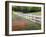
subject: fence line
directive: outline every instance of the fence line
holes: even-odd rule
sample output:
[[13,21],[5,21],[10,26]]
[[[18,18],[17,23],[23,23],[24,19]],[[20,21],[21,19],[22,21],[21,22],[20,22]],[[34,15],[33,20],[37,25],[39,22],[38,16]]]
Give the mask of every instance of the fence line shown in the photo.
[[17,15],[29,20],[36,23],[41,23],[41,16],[37,15],[27,14],[15,14]]
[[41,17],[33,16],[32,15],[32,20],[30,20],[37,23],[41,23]]

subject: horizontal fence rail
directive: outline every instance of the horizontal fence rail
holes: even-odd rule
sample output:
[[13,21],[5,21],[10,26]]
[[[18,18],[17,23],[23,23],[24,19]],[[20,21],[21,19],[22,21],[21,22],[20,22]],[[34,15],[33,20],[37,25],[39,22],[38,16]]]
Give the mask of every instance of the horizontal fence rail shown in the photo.
[[22,14],[16,13],[18,14],[14,13],[17,15],[21,17],[29,20],[33,22],[38,23],[40,24],[41,22],[41,16],[37,15],[29,14]]

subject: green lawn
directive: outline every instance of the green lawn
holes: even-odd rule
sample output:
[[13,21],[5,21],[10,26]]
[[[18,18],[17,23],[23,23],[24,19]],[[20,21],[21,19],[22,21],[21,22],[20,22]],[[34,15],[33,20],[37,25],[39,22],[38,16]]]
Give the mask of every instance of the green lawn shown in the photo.
[[41,15],[41,12],[32,12],[31,14],[37,15]]
[[29,22],[27,28],[24,29],[27,30],[40,30],[41,28],[41,24],[36,23],[32,22]]

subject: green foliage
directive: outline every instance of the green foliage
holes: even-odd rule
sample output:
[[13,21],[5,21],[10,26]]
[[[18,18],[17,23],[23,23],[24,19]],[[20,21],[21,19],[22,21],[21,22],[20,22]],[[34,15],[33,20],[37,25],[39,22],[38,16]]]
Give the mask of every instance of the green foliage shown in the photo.
[[24,13],[33,12],[37,12],[41,11],[41,7],[36,7],[24,6],[13,6],[12,9],[14,11],[23,12]]

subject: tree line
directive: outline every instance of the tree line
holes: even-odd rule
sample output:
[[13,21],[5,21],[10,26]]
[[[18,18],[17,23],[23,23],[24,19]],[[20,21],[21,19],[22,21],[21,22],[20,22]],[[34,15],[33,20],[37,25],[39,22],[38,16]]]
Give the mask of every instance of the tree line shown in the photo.
[[22,13],[33,12],[37,12],[41,11],[41,7],[36,7],[24,6],[13,6],[12,9],[13,11],[24,12]]

